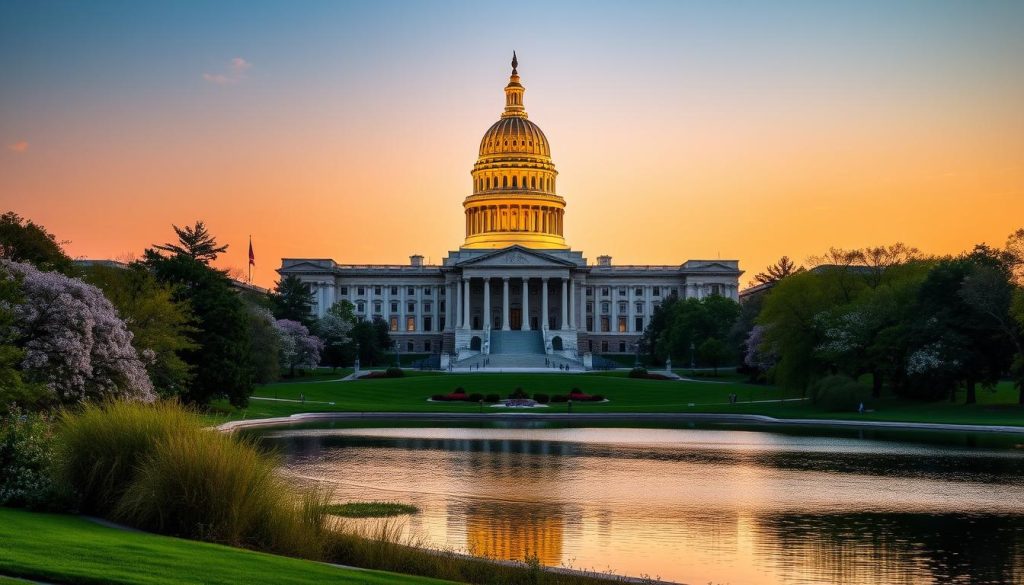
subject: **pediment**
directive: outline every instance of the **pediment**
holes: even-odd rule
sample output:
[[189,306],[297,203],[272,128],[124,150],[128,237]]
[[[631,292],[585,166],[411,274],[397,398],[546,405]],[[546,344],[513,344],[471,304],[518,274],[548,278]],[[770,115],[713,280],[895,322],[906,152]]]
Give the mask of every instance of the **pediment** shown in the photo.
[[708,262],[708,263],[695,266],[689,266],[685,265],[681,268],[688,272],[735,272],[738,270],[735,266],[731,266],[720,262]]
[[576,266],[571,261],[519,246],[514,246],[469,259],[458,264],[461,266],[478,268],[479,267],[543,267],[562,268]]
[[319,263],[312,261],[301,261],[278,269],[277,272],[281,273],[296,272],[326,272],[331,270],[331,268]]

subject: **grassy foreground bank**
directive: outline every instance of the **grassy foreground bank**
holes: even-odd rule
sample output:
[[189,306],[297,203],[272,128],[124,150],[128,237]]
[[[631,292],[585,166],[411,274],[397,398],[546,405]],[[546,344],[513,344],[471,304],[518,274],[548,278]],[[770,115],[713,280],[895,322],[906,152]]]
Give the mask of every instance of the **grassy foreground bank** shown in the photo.
[[105,527],[76,516],[45,514],[0,508],[0,574],[63,583],[115,583],[176,584],[180,583],[233,584],[239,583],[300,585],[325,583],[354,584],[438,585],[452,582],[386,572],[338,568],[326,564],[261,553],[219,545]]
[[[496,393],[506,396],[519,386],[528,393],[567,394],[574,387],[588,393],[605,395],[611,401],[597,404],[573,403],[573,413],[663,413],[672,412],[761,414],[778,418],[814,418],[966,424],[1015,425],[1024,427],[1024,409],[1017,404],[1017,392],[1008,381],[1000,384],[993,391],[978,390],[978,404],[964,405],[962,396],[957,403],[948,401],[926,402],[887,397],[867,403],[872,412],[865,413],[825,411],[808,402],[782,400],[802,397],[801,393],[764,385],[746,384],[726,376],[723,381],[668,381],[629,379],[621,371],[579,374],[508,373],[504,374],[432,374],[390,379],[359,380],[348,382],[284,382],[258,387],[248,409],[238,410],[219,403],[217,412],[209,415],[211,422],[284,416],[301,412],[427,412],[496,413],[504,410],[483,405],[454,402],[433,403],[426,401],[431,395],[450,392],[458,386],[470,393]],[[568,413],[569,405],[561,402],[533,412]],[[729,404],[729,394],[737,395],[738,404]]]

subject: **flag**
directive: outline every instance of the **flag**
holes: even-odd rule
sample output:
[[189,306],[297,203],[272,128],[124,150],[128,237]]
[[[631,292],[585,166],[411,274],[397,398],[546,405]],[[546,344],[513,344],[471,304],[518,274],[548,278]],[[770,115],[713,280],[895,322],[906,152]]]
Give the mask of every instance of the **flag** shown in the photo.
[[249,249],[249,265],[254,267],[255,263],[255,258],[252,243],[251,238],[250,236]]

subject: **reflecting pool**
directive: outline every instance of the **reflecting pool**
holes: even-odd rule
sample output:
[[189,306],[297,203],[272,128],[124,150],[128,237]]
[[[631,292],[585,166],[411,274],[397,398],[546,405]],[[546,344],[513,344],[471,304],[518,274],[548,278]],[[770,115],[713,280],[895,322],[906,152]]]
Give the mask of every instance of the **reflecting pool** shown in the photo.
[[492,428],[347,428],[267,430],[261,436],[284,454],[285,472],[297,482],[330,484],[336,500],[392,500],[417,504],[422,512],[403,520],[405,531],[428,544],[501,559],[539,558],[544,564],[660,578],[692,584],[973,583],[1024,583],[1024,449],[1010,440],[968,435],[910,435],[843,432],[836,436],[734,429],[524,428],[509,425]]

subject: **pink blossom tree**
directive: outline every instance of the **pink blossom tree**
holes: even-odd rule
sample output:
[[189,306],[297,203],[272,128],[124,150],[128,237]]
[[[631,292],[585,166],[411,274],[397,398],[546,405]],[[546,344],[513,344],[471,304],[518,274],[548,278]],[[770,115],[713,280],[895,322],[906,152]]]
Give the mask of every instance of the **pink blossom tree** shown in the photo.
[[289,366],[293,375],[297,366],[304,365],[314,367],[319,364],[321,353],[325,347],[322,340],[309,332],[308,328],[300,322],[288,319],[279,319],[275,321],[275,326],[281,339],[281,363]]
[[21,297],[9,307],[13,317],[14,342],[24,351],[20,367],[26,380],[45,384],[53,394],[55,400],[65,404],[112,397],[151,401],[155,399],[155,394],[143,362],[132,345],[132,335],[112,305],[98,288],[59,273],[42,271],[29,264],[0,259],[0,278],[17,283]]

